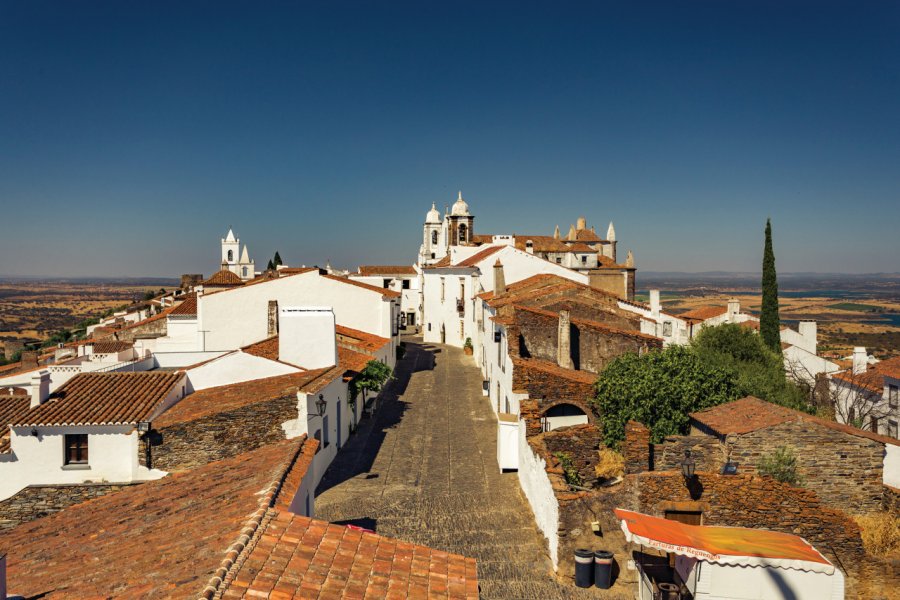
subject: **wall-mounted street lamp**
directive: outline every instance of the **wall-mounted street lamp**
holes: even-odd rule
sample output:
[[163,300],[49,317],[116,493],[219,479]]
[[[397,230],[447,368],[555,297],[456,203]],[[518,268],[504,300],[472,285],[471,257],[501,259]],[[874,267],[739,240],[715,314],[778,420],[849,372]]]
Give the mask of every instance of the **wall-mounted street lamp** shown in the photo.
[[324,397],[323,394],[319,394],[314,404],[316,408],[316,413],[308,413],[308,416],[315,416],[322,417],[325,413],[327,405],[327,402]]
[[695,474],[696,464],[690,449],[685,449],[685,456],[681,464],[681,471],[687,485],[693,480]]

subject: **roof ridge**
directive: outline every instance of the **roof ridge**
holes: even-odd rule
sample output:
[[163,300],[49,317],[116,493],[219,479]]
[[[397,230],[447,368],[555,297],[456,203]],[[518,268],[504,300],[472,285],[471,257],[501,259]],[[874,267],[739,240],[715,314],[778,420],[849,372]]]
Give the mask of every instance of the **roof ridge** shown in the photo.
[[209,600],[216,596],[224,584],[229,583],[240,567],[265,530],[264,523],[268,523],[276,512],[274,508],[284,483],[304,448],[309,440],[306,433],[297,438],[296,448],[290,457],[265,489],[261,492],[262,496],[257,509],[246,521],[237,539],[226,549],[225,556],[199,596],[200,599]]

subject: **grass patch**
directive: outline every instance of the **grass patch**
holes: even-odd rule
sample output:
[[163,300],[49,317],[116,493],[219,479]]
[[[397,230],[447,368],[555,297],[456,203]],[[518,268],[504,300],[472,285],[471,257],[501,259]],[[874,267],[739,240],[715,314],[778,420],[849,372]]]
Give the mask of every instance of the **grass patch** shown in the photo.
[[623,455],[609,448],[603,447],[598,452],[599,460],[595,468],[596,475],[600,478],[607,479],[613,479],[624,475],[624,459]]
[[843,302],[826,306],[826,308],[849,311],[860,312],[878,312],[882,310],[880,306],[849,302]]
[[900,553],[900,519],[887,511],[880,511],[854,517],[861,530],[862,541],[867,552],[873,556],[886,557],[895,553]]

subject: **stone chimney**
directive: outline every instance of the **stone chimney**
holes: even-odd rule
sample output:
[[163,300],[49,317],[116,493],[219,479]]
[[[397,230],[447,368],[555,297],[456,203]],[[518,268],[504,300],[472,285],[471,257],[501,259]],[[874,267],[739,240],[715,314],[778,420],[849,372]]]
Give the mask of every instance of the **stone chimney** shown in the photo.
[[560,367],[569,369],[573,369],[574,365],[571,355],[571,329],[570,314],[568,310],[563,310],[559,312],[558,325],[557,362]]
[[852,374],[854,375],[861,374],[866,372],[868,359],[867,352],[865,347],[855,347],[853,351],[852,360]]
[[278,334],[278,325],[279,321],[278,312],[278,300],[268,300],[267,321],[267,337],[272,337]]
[[660,298],[660,290],[650,290],[649,294],[650,298],[650,306],[651,316],[655,318],[659,317],[661,309]]
[[300,367],[311,370],[336,366],[338,360],[335,330],[335,317],[331,307],[284,307],[279,310],[279,360]]
[[494,294],[499,295],[506,292],[506,286],[503,265],[498,258],[493,267],[494,281]]
[[41,370],[32,375],[31,380],[30,392],[31,398],[30,407],[35,408],[44,403],[48,398],[50,393],[49,389],[50,385],[50,373],[45,370]]
[[817,353],[817,321],[800,321],[798,325],[798,332],[804,339],[806,345],[804,349],[814,354]]
[[736,323],[736,318],[740,311],[740,303],[739,299],[733,297],[728,300],[727,306],[728,322],[731,323]]
[[38,365],[38,351],[27,351],[23,350],[20,355],[21,366],[22,368],[29,367],[34,367]]
[[580,231],[586,229],[586,221],[585,217],[582,216],[577,218],[576,225],[576,230]]

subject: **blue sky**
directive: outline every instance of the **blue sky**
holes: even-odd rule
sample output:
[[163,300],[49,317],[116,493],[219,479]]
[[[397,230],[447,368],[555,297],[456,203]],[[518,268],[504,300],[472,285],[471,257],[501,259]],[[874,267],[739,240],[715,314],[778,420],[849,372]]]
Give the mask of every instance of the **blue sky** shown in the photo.
[[765,219],[771,216],[780,271],[878,272],[900,270],[900,4],[894,2],[406,3],[350,2],[0,2],[0,275],[174,276],[217,269],[219,239],[232,225],[261,267],[277,248],[288,264],[412,263],[421,240],[421,224],[431,203],[451,204],[460,188],[476,217],[476,233],[549,233],[583,215],[602,232],[614,220],[621,250],[633,249],[639,269],[656,271],[759,270]]

